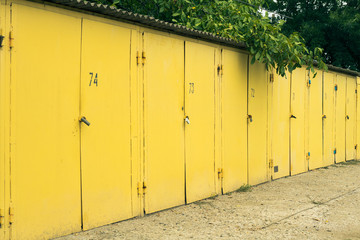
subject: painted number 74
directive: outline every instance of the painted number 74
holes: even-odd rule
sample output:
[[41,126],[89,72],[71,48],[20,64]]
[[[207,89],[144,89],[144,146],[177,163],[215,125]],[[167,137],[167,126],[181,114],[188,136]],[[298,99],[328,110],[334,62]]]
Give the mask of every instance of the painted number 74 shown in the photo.
[[91,84],[98,86],[98,73],[95,73],[95,74],[92,72],[89,73],[90,77],[90,81],[89,86],[93,85]]

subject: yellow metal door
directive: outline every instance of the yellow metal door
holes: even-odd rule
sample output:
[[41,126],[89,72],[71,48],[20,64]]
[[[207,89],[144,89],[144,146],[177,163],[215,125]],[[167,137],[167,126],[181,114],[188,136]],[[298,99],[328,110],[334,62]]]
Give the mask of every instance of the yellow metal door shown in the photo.
[[287,73],[287,77],[282,77],[275,74],[274,81],[268,84],[272,84],[272,90],[271,103],[271,132],[272,130],[271,139],[271,154],[270,159],[272,160],[271,164],[271,168],[273,179],[281,178],[290,174],[290,161],[289,156],[290,138],[289,134],[290,128],[290,73]]
[[81,230],[80,167],[79,120],[80,64],[81,24],[80,19],[48,11],[16,4],[12,4],[12,12],[13,36],[16,41],[11,51],[12,64],[11,81],[11,198],[12,206],[10,207],[12,239],[46,239],[67,234]]
[[148,33],[144,33],[144,52],[143,56],[146,58],[144,73],[144,92],[145,96],[144,101],[145,133],[145,184],[146,188],[145,195],[145,212],[149,213],[180,205],[185,203],[184,131],[184,41],[164,36]]
[[87,229],[107,224],[131,217],[131,180],[132,174],[130,152],[130,40],[131,30],[108,24],[101,23],[84,19],[83,24],[82,44],[81,99],[81,116],[86,118],[90,125],[86,125],[85,121],[81,123],[81,152],[83,229]]
[[328,166],[334,163],[334,119],[334,110],[335,112],[334,105],[334,80],[335,76],[333,73],[325,72],[324,71],[323,82],[323,121],[323,162],[324,166]]
[[223,189],[223,193],[234,191],[247,183],[247,79],[248,55],[230,50],[222,50],[222,63],[225,70],[222,76],[222,143]]
[[249,65],[248,95],[248,183],[251,185],[262,183],[270,179],[269,178],[267,156],[267,84],[268,74],[264,65],[257,62]]
[[190,203],[216,194],[215,182],[214,133],[214,121],[215,117],[214,108],[215,100],[214,91],[216,67],[215,66],[215,50],[213,47],[186,41],[185,46],[185,123],[186,175],[186,202]]
[[347,77],[346,80],[347,84],[346,91],[346,116],[345,120],[346,128],[346,161],[352,160],[356,159],[356,152],[355,145],[356,139],[355,141],[356,135],[356,84],[356,79],[351,77]]
[[337,75],[336,77],[336,81],[334,89],[335,89],[335,148],[334,153],[335,151],[335,159],[336,163],[343,162],[345,161],[345,139],[346,131],[345,124],[346,114],[345,109],[346,81],[346,77],[345,77],[341,75]]
[[306,76],[307,76],[305,68],[297,69],[291,73],[291,94],[290,127],[290,155],[291,175],[302,173],[307,171],[308,167],[305,152],[305,101],[306,81]]
[[[358,92],[356,95],[356,107],[357,111],[356,112],[357,116],[356,123],[356,140],[357,138],[356,145],[357,145],[356,152],[356,159],[359,160],[360,160],[360,98]],[[357,77],[357,93],[360,89],[360,77]]]
[[318,71],[318,73],[314,79],[311,75],[310,77],[311,85],[310,84],[309,105],[309,135],[308,133],[309,149],[308,153],[309,159],[309,170],[319,168],[323,166],[322,157],[322,72]]

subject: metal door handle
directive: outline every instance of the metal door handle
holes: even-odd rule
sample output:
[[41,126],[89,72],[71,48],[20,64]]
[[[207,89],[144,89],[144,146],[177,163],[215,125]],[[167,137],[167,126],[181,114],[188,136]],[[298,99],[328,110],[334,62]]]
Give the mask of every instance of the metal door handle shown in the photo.
[[291,115],[290,118],[292,118],[296,119],[296,116],[295,115]]
[[349,115],[348,116],[347,114],[346,119],[349,119]]
[[80,122],[82,122],[86,124],[88,127],[90,124],[90,122],[84,117],[83,116],[80,120]]
[[185,117],[185,122],[188,124],[190,124],[190,121],[188,116]]

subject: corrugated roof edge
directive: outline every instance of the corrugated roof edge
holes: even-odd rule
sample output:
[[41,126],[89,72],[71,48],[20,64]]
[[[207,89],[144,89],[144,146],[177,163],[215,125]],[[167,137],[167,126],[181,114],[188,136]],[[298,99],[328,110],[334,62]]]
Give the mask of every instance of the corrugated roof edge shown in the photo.
[[245,43],[241,42],[237,42],[228,38],[221,37],[214,34],[202,31],[194,30],[188,28],[184,26],[176,24],[163,21],[147,15],[138,14],[115,8],[111,6],[80,0],[45,0],[44,2],[49,2],[77,9],[112,17],[116,19],[129,21],[135,23],[161,30],[162,31],[166,31],[184,36],[203,40],[222,44],[228,46],[237,48],[246,49]]
[[[202,31],[194,30],[188,28],[184,26],[163,21],[147,15],[138,14],[115,8],[111,6],[100,4],[95,3],[82,0],[46,0],[40,2],[48,2],[76,9],[83,10],[103,15],[112,17],[116,19],[128,21],[157,29],[161,31],[166,31],[181,35],[192,38],[203,40],[228,46],[242,49],[246,49],[246,44],[242,42],[237,42],[228,38],[221,37],[214,34]],[[360,72],[355,71],[333,66],[332,65],[328,65],[329,70],[354,76],[360,76]],[[38,2],[38,0],[28,0],[33,1]]]

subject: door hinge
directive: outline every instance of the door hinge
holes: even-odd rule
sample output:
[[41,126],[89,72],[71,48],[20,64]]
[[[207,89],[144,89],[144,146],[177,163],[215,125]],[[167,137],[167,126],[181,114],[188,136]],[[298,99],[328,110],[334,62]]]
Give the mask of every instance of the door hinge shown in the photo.
[[336,83],[334,88],[336,92],[338,89],[338,85]]
[[269,167],[271,170],[274,166],[274,162],[273,159],[269,159]]
[[144,65],[146,62],[146,55],[144,51],[142,53],[142,64]]
[[225,66],[221,65],[221,75],[223,75],[224,71],[224,67]]
[[141,59],[139,51],[137,51],[136,56],[136,62],[138,66],[140,63],[140,59]]
[[355,89],[355,94],[357,94],[357,89]]
[[218,168],[218,176],[219,180],[221,178],[223,178],[223,168]]
[[333,154],[336,154],[337,152],[336,147],[333,152]]
[[10,31],[9,34],[9,46],[10,48],[14,47],[14,36],[13,31]]
[[9,222],[11,225],[14,221],[14,211],[13,207],[9,207]]
[[0,209],[0,228],[2,228],[4,224],[4,217],[5,217],[4,213],[4,209]]
[[306,159],[309,160],[310,160],[310,153],[309,151],[306,155]]
[[145,194],[146,192],[146,190],[147,186],[145,182],[138,182],[137,185],[137,189],[138,195]]
[[355,148],[356,151],[357,149],[357,145],[358,147],[357,143],[354,148]]
[[274,82],[274,74],[272,73],[270,73],[270,82]]
[[144,195],[146,192],[147,187],[147,183],[144,181],[142,184],[142,189]]

